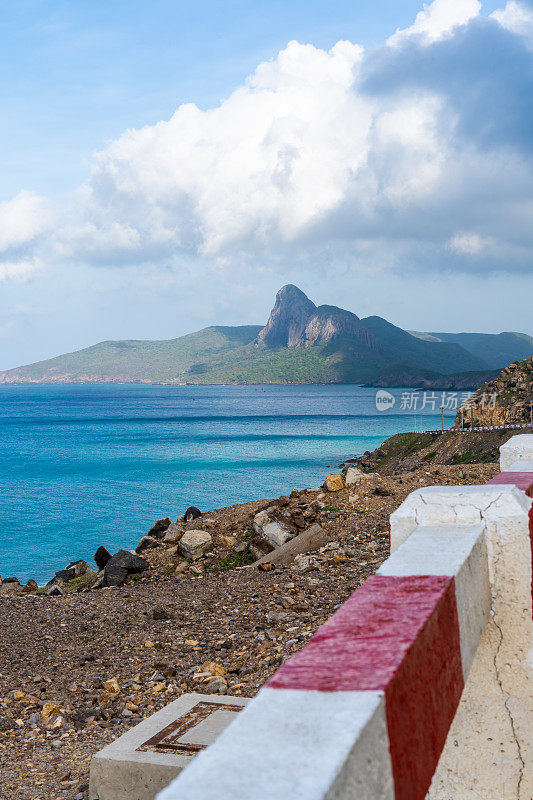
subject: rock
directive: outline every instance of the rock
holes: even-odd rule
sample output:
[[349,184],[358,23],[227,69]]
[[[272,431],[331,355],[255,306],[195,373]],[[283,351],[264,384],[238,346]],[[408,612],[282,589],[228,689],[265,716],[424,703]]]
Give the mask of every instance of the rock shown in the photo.
[[328,536],[320,525],[315,524],[277,549],[261,557],[255,565],[261,566],[267,563],[274,565],[283,565],[291,563],[297,555],[315,551],[328,544]]
[[22,592],[22,588],[19,583],[17,579],[4,579],[0,584],[0,594],[8,594],[13,595],[18,594]]
[[157,520],[155,524],[152,526],[147,535],[157,538],[162,538],[165,532],[172,523],[171,517],[167,517]]
[[211,675],[215,677],[222,676],[226,675],[226,669],[220,664],[216,662],[204,662],[202,665],[202,671]]
[[62,570],[56,572],[54,577],[47,585],[53,584],[51,583],[55,582],[66,583],[75,578],[76,574],[75,569],[73,567]]
[[227,681],[222,677],[216,677],[211,680],[205,684],[203,688],[207,694],[224,694],[227,690]]
[[121,549],[106,563],[106,568],[111,566],[123,568],[129,573],[135,574],[143,572],[149,568],[149,562],[145,559],[129,551]]
[[87,570],[91,569],[89,564],[83,560],[77,560],[77,561],[69,563],[66,568],[67,570],[74,569],[75,573],[74,578],[85,574]]
[[152,536],[145,536],[141,538],[141,539],[135,549],[135,553],[140,553],[145,550],[160,546],[160,540]]
[[53,580],[47,584],[45,588],[45,592],[46,596],[61,596],[65,594],[64,583],[61,581],[57,581]]
[[183,534],[179,542],[179,550],[184,556],[195,560],[199,558],[211,547],[212,541],[212,537],[208,532],[200,530],[190,530]]
[[382,487],[379,486],[374,488],[373,493],[375,495],[384,497],[389,496],[392,494],[390,491]]
[[140,556],[136,554],[121,549],[107,561],[104,571],[102,586],[106,587],[111,586],[122,586],[128,574],[137,574],[149,569],[149,562]]
[[[274,517],[275,509],[270,509],[262,511],[255,515],[253,525],[254,530],[257,536],[252,539],[251,546],[252,553],[254,548],[259,551],[268,552],[268,547],[273,548],[279,547],[296,535],[297,530],[290,520],[290,518],[281,520]],[[260,540],[264,540],[263,544]]]
[[187,522],[192,521],[202,516],[202,513],[197,507],[191,506],[186,511],[184,515],[184,521]]
[[45,702],[41,710],[42,721],[46,725],[53,716],[60,713],[60,708],[58,704],[51,701]]
[[335,492],[339,491],[343,489],[343,485],[342,476],[339,474],[333,474],[328,476],[327,477],[325,483],[327,489],[331,492]]
[[108,550],[104,547],[100,546],[97,550],[94,556],[94,560],[97,566],[99,571],[103,570],[108,562],[111,558],[111,555]]
[[279,497],[278,502],[279,506],[281,507],[285,507],[289,505],[290,503],[290,498],[287,496],[283,495]]
[[38,590],[38,585],[36,581],[32,579],[30,579],[27,583],[22,589],[22,592],[27,593],[34,592]]
[[127,570],[116,565],[106,566],[104,573],[102,583],[102,587],[118,587],[123,585],[128,574]]
[[168,544],[174,544],[178,542],[184,534],[184,530],[176,524],[172,523],[167,529],[164,534],[163,539],[163,543]]
[[163,606],[158,606],[153,609],[152,614],[152,620],[161,620],[170,619],[171,617],[167,609]]
[[356,467],[350,466],[347,471],[345,480],[346,486],[352,485],[360,482],[365,476],[363,472]]
[[293,531],[275,519],[263,526],[262,533],[263,536],[275,549],[283,545],[295,535]]
[[298,555],[295,560],[295,565],[298,570],[303,573],[306,573],[318,568],[320,562],[314,557],[310,555]]
[[120,693],[120,686],[116,678],[112,678],[104,681],[104,690],[110,693],[116,694]]

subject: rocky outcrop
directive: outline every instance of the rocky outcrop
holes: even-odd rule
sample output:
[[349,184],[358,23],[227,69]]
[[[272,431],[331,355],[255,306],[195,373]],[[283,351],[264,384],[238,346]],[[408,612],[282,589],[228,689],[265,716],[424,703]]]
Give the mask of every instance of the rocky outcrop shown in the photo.
[[266,326],[261,330],[258,336],[258,341],[269,347],[293,347],[300,346],[303,338],[306,327],[311,317],[316,310],[315,304],[296,286],[290,284],[281,288],[276,295],[275,304]]
[[527,423],[531,421],[531,410],[533,406],[533,358],[528,358],[523,361],[514,363],[505,368],[497,378],[480,386],[471,398],[464,403],[458,411],[453,428],[470,427],[473,419],[473,427],[499,425],[511,423]]
[[318,307],[299,289],[293,285],[286,285],[277,294],[275,304],[267,324],[258,335],[258,342],[271,348],[280,347],[296,348],[327,344],[340,337],[350,339],[366,348],[380,352],[381,348],[376,338],[365,326],[356,315],[335,306],[322,305]]

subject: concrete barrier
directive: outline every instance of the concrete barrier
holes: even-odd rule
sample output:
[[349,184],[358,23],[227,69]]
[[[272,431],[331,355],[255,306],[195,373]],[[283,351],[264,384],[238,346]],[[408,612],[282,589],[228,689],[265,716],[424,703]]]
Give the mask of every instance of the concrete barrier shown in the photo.
[[[422,800],[426,797],[436,800],[529,800],[533,795],[532,586],[530,519],[533,472],[527,469],[533,446],[533,436],[520,436],[503,456],[502,476],[486,486],[426,487],[412,493],[391,517],[391,557],[316,632],[304,649],[290,658],[211,747],[205,751],[160,795],[158,800]],[[508,465],[521,477],[519,486],[509,476]]]

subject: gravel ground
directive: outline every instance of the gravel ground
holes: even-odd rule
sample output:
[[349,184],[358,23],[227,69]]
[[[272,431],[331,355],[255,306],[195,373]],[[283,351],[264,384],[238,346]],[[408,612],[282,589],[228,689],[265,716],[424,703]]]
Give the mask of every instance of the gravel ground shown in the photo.
[[[424,484],[484,483],[498,471],[495,464],[461,466],[434,466],[394,476],[369,478],[361,486],[327,494],[318,521],[331,537],[314,570],[302,573],[296,565],[264,572],[250,567],[220,571],[225,557],[233,552],[219,537],[224,535],[234,548],[245,541],[253,514],[265,502],[244,504],[206,514],[218,548],[209,568],[197,577],[189,571],[176,575],[172,550],[163,547],[144,553],[153,564],[149,575],[126,586],[53,597],[32,594],[0,595],[1,634],[0,645],[0,797],[4,800],[81,800],[87,797],[90,756],[140,720],[187,691],[203,691],[252,696],[289,655],[302,647],[315,630],[388,556],[388,517],[410,492]],[[312,502],[318,493],[298,492],[290,503]]]

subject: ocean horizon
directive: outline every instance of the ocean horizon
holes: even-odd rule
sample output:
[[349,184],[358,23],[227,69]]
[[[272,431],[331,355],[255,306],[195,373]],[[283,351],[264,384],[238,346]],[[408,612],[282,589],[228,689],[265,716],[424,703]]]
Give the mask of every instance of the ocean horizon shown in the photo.
[[[316,487],[345,460],[377,447],[389,436],[398,432],[441,427],[440,411],[429,408],[415,419],[412,411],[401,409],[400,397],[407,389],[390,390],[398,402],[385,412],[376,410],[376,390],[356,385],[165,386],[148,384],[118,384],[50,385],[0,385],[0,491],[1,503],[0,577],[17,576],[22,582],[34,577],[42,585],[71,560],[83,558],[90,562],[99,544],[114,552],[120,547],[131,550],[159,517],[176,517],[192,504],[204,511],[290,492],[294,488]],[[453,422],[453,411],[446,412],[445,428]]]

